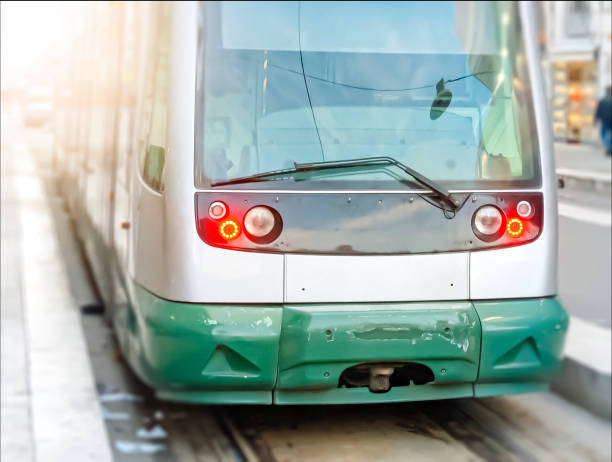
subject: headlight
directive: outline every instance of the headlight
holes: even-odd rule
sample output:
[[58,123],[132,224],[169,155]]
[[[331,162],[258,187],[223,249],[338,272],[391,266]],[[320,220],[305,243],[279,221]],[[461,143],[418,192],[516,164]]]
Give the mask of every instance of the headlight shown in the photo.
[[271,242],[279,236],[282,226],[282,221],[277,211],[265,206],[256,206],[249,210],[244,217],[244,228],[247,235],[253,242],[260,243],[267,243]]
[[245,230],[251,235],[255,237],[262,237],[270,233],[274,227],[275,221],[275,217],[269,208],[261,206],[257,206],[249,210],[245,216],[244,223]]
[[503,231],[503,227],[504,217],[501,211],[496,207],[490,205],[486,205],[478,209],[474,214],[472,220],[472,226],[475,233],[481,240],[490,241],[497,239]]

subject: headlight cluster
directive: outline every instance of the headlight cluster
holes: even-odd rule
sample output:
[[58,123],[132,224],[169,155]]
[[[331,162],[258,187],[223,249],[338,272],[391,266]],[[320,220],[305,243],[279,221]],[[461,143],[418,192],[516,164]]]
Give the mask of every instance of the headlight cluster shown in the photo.
[[218,201],[213,201],[209,207],[208,212],[211,219],[219,222],[218,227],[219,234],[225,241],[229,241],[238,238],[243,230],[247,238],[258,244],[264,244],[272,242],[279,236],[282,229],[282,220],[279,213],[275,210],[267,206],[258,205],[248,210],[244,216],[241,226],[235,218],[227,218],[230,214],[229,208],[224,202]]
[[492,205],[485,205],[476,210],[472,218],[472,228],[476,236],[483,241],[490,242],[497,240],[505,233],[512,238],[518,238],[522,236],[525,230],[526,225],[526,221],[534,215],[534,208],[530,202],[522,200],[511,210],[511,215],[507,216],[502,210],[496,206]]

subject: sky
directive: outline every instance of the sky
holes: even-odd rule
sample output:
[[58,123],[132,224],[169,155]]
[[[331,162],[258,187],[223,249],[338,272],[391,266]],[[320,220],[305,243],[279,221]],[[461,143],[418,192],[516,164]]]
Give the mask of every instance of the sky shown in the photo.
[[32,1],[12,2],[0,1],[1,35],[1,84],[2,88],[34,82],[41,83],[45,78],[45,67],[50,60],[59,60],[69,44],[69,31],[74,30],[72,26],[77,18],[78,6],[72,6],[67,2],[36,2]]

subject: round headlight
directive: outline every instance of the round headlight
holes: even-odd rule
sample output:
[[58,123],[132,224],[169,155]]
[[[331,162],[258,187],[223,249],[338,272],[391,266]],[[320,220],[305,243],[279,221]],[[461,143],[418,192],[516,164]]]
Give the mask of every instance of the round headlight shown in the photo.
[[275,239],[280,233],[282,225],[281,219],[279,213],[270,208],[265,206],[256,206],[251,209],[245,214],[244,221],[244,228],[249,238],[256,243],[268,243]]
[[274,227],[275,223],[275,219],[274,215],[268,207],[258,206],[249,210],[245,216],[244,223],[245,230],[251,235],[257,237],[262,237],[270,233]]
[[501,211],[496,207],[488,205],[478,208],[473,217],[472,222],[475,233],[478,237],[484,240],[493,240],[499,236],[502,229],[504,219]]

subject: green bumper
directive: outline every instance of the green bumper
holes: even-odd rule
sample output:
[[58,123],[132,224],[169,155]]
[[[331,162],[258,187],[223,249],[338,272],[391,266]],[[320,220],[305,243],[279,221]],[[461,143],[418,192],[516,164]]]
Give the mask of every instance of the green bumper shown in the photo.
[[[117,313],[114,320],[122,350],[132,367],[143,381],[155,389],[160,399],[204,403],[299,404],[324,403],[332,404],[427,400],[518,393],[543,389],[559,365],[568,317],[556,298],[527,299],[483,302],[433,302],[421,303],[243,306],[203,305],[172,302],[158,298],[138,286],[131,286],[132,306]],[[346,369],[360,363],[411,362],[425,365],[433,372],[435,380],[429,384],[395,387],[385,393],[372,393],[366,388],[338,388],[340,375]]]

